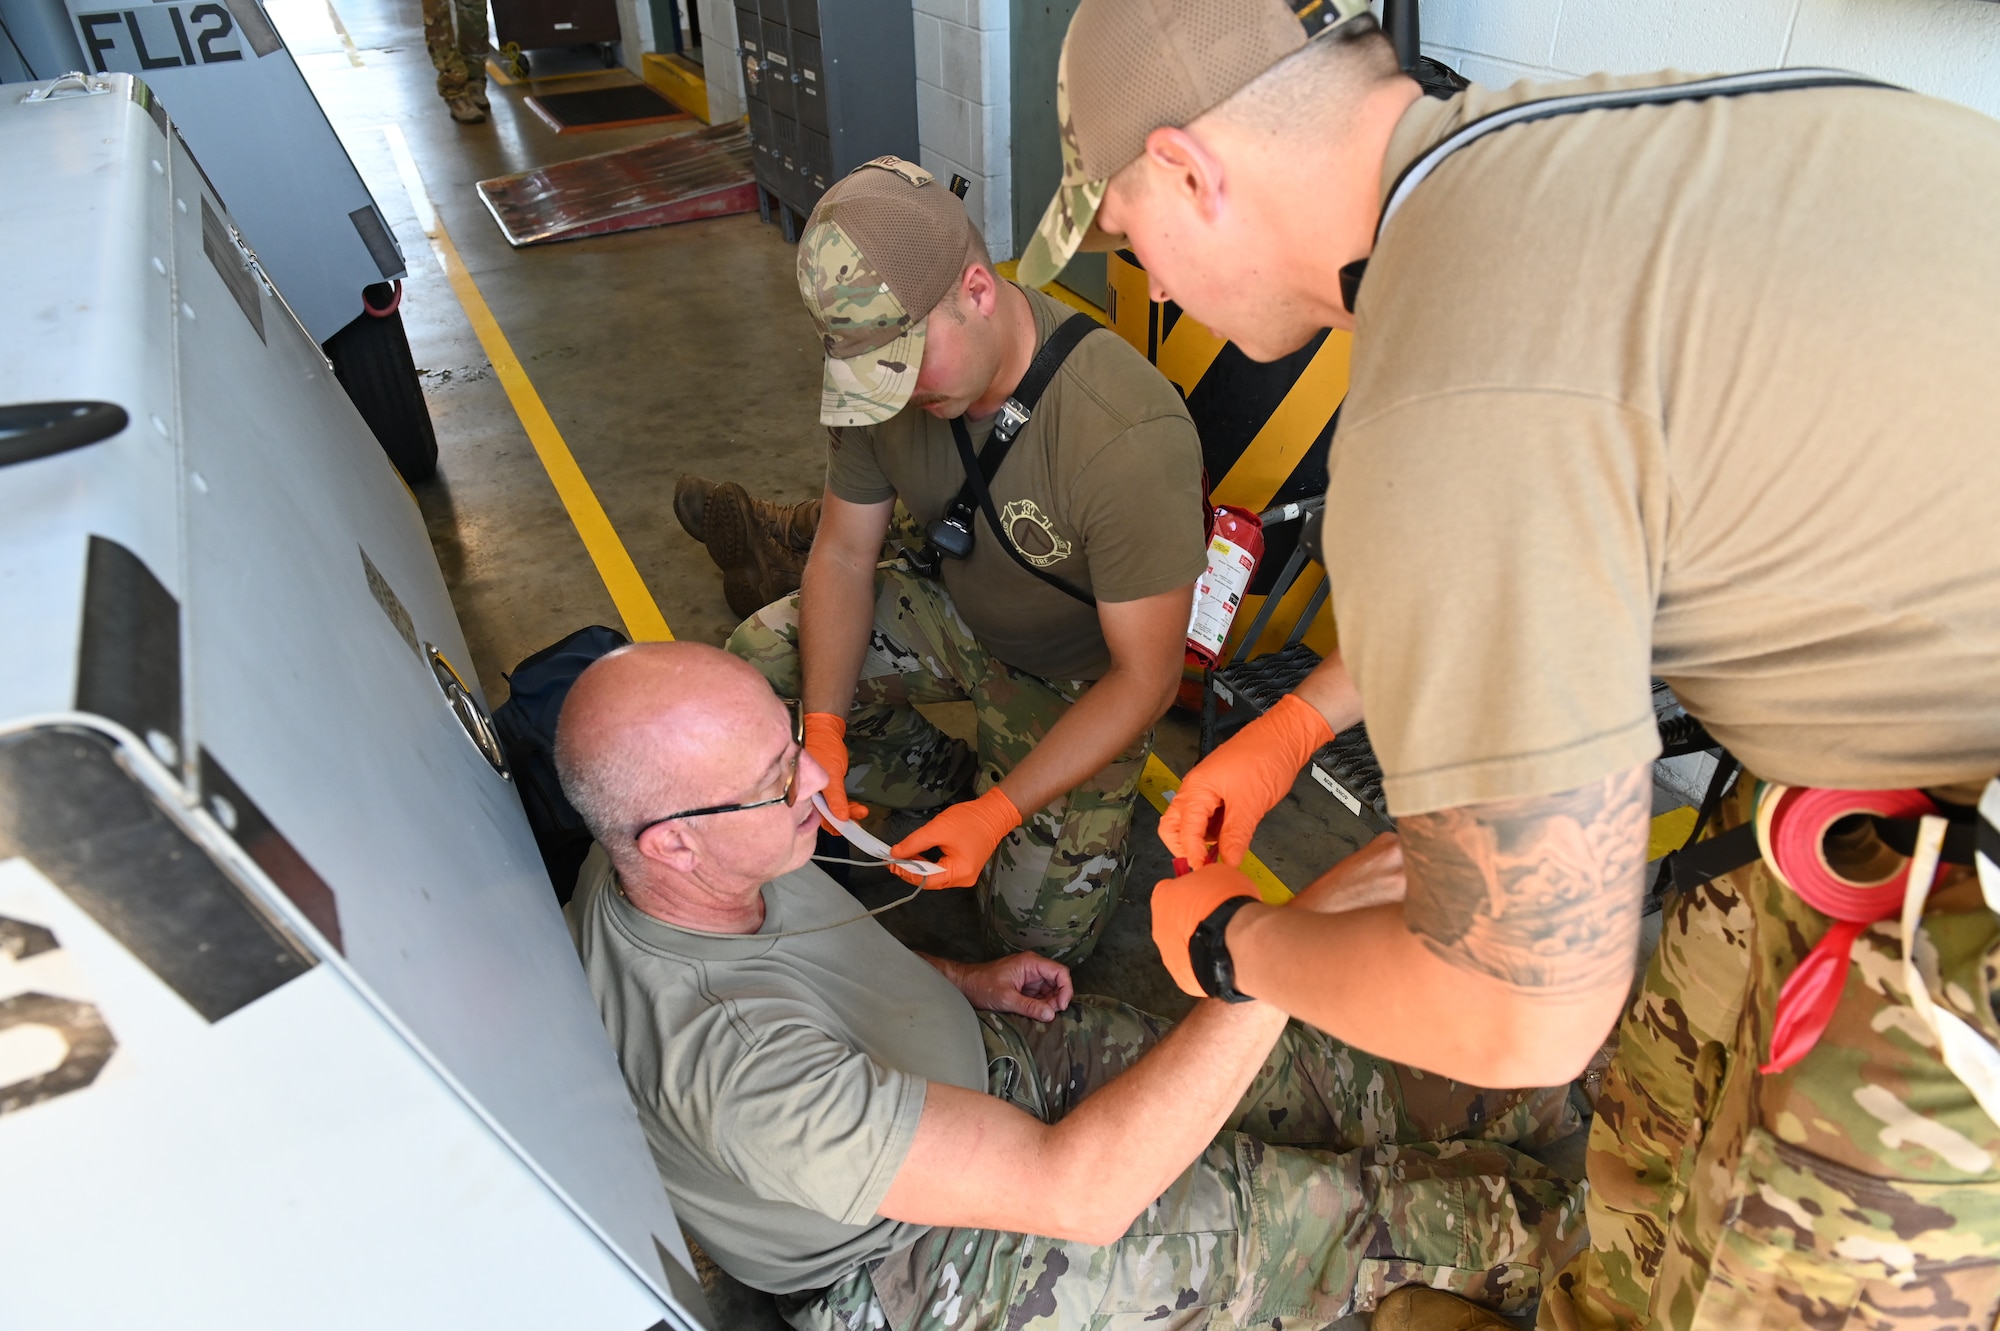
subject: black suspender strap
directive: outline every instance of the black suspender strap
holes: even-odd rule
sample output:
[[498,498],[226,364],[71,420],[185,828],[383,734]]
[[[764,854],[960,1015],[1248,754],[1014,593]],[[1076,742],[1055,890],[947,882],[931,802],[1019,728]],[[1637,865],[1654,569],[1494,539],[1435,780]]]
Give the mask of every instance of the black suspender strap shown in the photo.
[[[1784,91],[1840,87],[1858,87],[1905,91],[1897,86],[1846,72],[1819,67],[1745,73],[1670,85],[1580,93],[1517,104],[1472,121],[1446,137],[1407,166],[1390,189],[1374,234],[1377,244],[1388,221],[1413,192],[1451,154],[1496,131],[1549,118],[1583,112]],[[1339,275],[1347,310],[1353,311],[1368,260],[1364,257],[1345,266]]]
[[[1717,766],[1698,809],[1695,823],[1682,848],[1663,857],[1649,893],[1649,905],[1658,903],[1668,885],[1683,890],[1727,870],[1720,869],[1698,878],[1699,869],[1683,857],[1700,845],[1703,832],[1710,822],[1719,817],[1721,802],[1731,784],[1741,773],[1741,763],[1726,751],[1717,754]],[[1756,851],[1752,828],[1752,851]]]
[[[1947,864],[1973,865],[1975,854],[1985,849],[1981,842],[1982,838],[1991,838],[1992,826],[1978,818],[1974,810],[1940,804],[1940,811],[1949,821],[1941,846],[1940,861]],[[1878,836],[1887,847],[1905,858],[1913,858],[1921,820],[1872,817],[1872,822]]]
[[1695,841],[1665,857],[1660,873],[1677,890],[1683,891],[1754,862],[1762,856],[1754,824],[1745,823],[1705,840]]
[[975,458],[968,429],[962,416],[951,420],[950,425],[967,479],[956,501],[968,507],[977,505],[1003,549],[1026,571],[1082,603],[1095,606],[1094,596],[1033,564],[1018,549],[1001,526],[989,488],[1007,454],[1062,364],[1082,339],[1101,325],[1082,313],[1071,316],[1051,334],[1038,351],[1017,387],[1000,409],[990,438]]
[[[1694,833],[1685,847],[1664,857],[1656,890],[1667,882],[1682,891],[1749,864],[1762,857],[1754,823],[1742,824],[1705,840],[1697,840],[1711,805],[1706,799]],[[1950,821],[1942,843],[1940,862],[1957,865],[1973,865],[1975,853],[1986,853],[2000,865],[2000,832],[1969,809],[1941,805],[1941,811]],[[1905,858],[1913,857],[1920,820],[1871,816],[1870,821],[1883,844]]]

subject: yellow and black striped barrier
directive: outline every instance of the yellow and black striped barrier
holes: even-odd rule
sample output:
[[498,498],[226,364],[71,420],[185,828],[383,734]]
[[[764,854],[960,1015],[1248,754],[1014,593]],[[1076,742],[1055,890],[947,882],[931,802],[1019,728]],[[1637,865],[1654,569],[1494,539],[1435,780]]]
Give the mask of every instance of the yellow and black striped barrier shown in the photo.
[[[1351,334],[1326,331],[1293,355],[1265,365],[1254,361],[1183,313],[1176,304],[1151,301],[1144,269],[1128,250],[1108,255],[1108,308],[1101,308],[1056,283],[1044,288],[1049,294],[1109,325],[1157,366],[1182,392],[1199,434],[1214,501],[1261,512],[1280,502],[1318,496],[1326,487],[1326,459],[1336,414],[1347,390]],[[1287,524],[1268,533],[1266,554],[1224,649],[1233,653],[1297,539],[1297,524]],[[1290,587],[1250,655],[1257,656],[1280,647],[1325,575],[1316,565]],[[1322,654],[1332,649],[1337,637],[1330,607],[1322,606],[1304,640]],[[995,265],[1002,277],[1014,278],[1014,263]]]
[[[1325,491],[1327,454],[1337,411],[1348,389],[1351,334],[1328,330],[1293,354],[1271,363],[1257,363],[1171,304],[1151,301],[1145,271],[1128,251],[1109,255],[1107,322],[1181,390],[1199,432],[1214,501],[1260,512],[1279,502],[1315,497]],[[1225,651],[1234,652],[1240,634],[1255,617],[1276,574],[1297,539],[1297,523],[1269,532],[1264,560]],[[1315,565],[1287,591],[1251,655],[1259,655],[1280,647],[1325,574]],[[1336,636],[1330,608],[1320,609],[1304,640],[1322,655],[1333,647]]]

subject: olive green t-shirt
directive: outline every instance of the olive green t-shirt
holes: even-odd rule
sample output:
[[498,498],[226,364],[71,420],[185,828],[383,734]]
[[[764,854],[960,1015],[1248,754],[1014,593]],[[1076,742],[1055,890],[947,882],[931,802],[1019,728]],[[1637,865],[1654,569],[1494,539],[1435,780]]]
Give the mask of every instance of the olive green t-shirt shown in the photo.
[[[1751,771],[1784,783],[1846,788],[1924,787],[1981,780],[2000,771],[2000,181],[2000,123],[1960,106],[1892,90],[1825,88],[1563,116],[1506,128],[1450,156],[1385,225],[1359,295],[1351,386],[1330,458],[1325,550],[1342,639],[1397,814],[1573,789],[1658,754],[1648,681],[1656,673]],[[1476,86],[1448,102],[1419,100],[1394,130],[1381,187],[1449,131],[1503,106],[1585,88],[1687,81],[1673,74],[1494,90]]]
[[[1107,329],[1087,336],[1071,352],[1009,452],[990,486],[994,507],[1017,548],[1035,565],[1105,602],[1134,601],[1193,583],[1206,566],[1199,441],[1180,395],[1153,365]],[[991,652],[1017,669],[1051,680],[1088,680],[1100,677],[1111,663],[1095,610],[1024,570],[998,545],[991,526],[979,515],[970,558],[943,561],[943,581],[966,624]],[[943,514],[966,480],[949,423],[911,406],[883,424],[834,430],[826,481],[831,494],[859,505],[899,498],[922,531]],[[1074,311],[1038,291],[1020,287],[1034,312],[1038,348]],[[993,419],[966,423],[976,451],[989,438]]]
[[[927,1229],[875,1214],[913,1141],[930,1080],[985,1091],[985,1054],[977,1019],[965,998],[931,966],[892,938],[873,918],[793,937],[734,937],[685,931],[643,914],[622,897],[601,846],[592,848],[566,916],[662,1179],[679,1218],[724,1269],[754,1287],[780,1293],[825,1287],[861,1265],[907,1246]],[[864,908],[813,864],[764,885],[764,936],[862,916]]]

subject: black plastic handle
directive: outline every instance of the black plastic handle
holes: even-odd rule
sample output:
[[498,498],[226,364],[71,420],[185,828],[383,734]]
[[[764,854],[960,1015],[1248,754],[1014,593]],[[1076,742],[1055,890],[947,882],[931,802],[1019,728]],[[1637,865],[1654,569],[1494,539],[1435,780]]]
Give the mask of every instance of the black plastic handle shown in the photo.
[[26,403],[0,406],[0,467],[46,457],[99,442],[120,433],[130,421],[127,412],[119,405],[103,402],[67,401],[59,402]]

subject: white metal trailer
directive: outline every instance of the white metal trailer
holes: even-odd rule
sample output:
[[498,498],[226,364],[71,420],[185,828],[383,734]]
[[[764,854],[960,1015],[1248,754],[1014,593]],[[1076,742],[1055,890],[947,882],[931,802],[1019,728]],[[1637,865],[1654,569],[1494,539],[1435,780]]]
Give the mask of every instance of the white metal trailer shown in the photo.
[[497,746],[421,516],[311,338],[263,277],[159,105],[128,75],[63,87],[9,85],[0,106],[0,624],[0,1322],[11,1327],[548,1327],[694,1331],[708,1314]]

